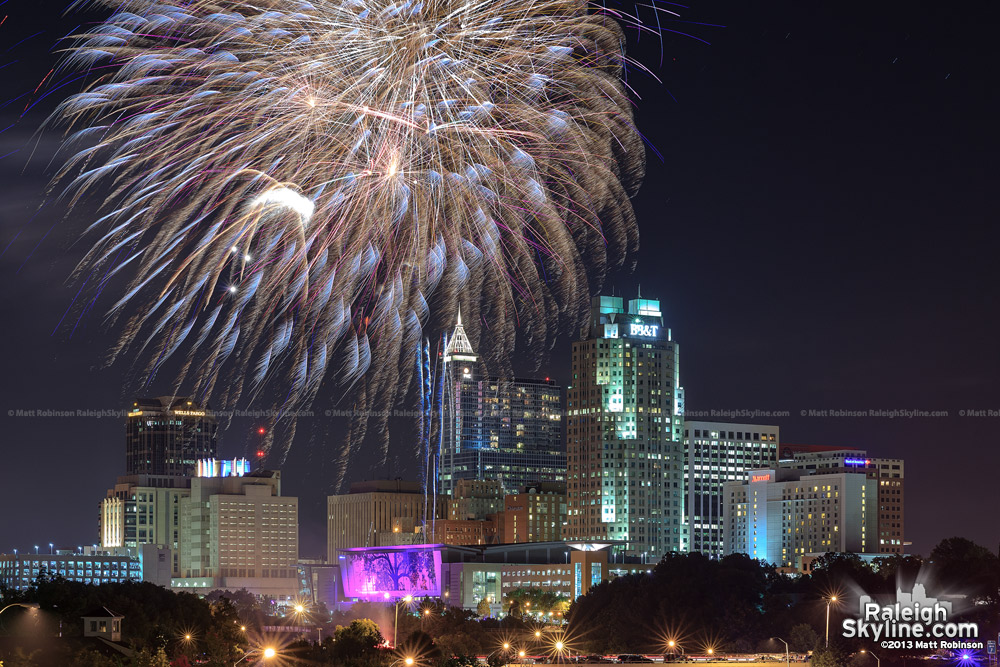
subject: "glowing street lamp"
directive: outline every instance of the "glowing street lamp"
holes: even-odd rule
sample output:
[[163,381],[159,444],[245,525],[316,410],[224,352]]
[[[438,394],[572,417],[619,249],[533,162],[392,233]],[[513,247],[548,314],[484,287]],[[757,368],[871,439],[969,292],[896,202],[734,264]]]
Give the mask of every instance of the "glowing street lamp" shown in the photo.
[[789,667],[789,646],[786,641],[779,637],[772,637],[772,640],[776,640],[780,641],[785,645],[786,651],[786,667]]
[[[877,663],[877,667],[880,667],[880,659],[873,653],[864,649],[863,648],[860,652],[860,653],[865,654],[869,654],[876,659]],[[963,658],[967,657],[968,656],[963,656]]]
[[[393,648],[395,648],[397,644],[398,613],[399,601],[397,601],[394,606],[395,610],[394,618],[393,641]],[[401,599],[408,604],[412,603],[413,595],[407,595]],[[384,594],[387,600],[390,594],[389,593]]]
[[837,601],[837,596],[833,595],[827,598],[826,616],[825,646],[827,648],[829,648],[829,630],[830,608],[831,604]]
[[33,603],[13,603],[6,606],[0,609],[0,614],[12,607],[21,607],[30,610],[38,610],[40,607],[39,603],[35,602]]

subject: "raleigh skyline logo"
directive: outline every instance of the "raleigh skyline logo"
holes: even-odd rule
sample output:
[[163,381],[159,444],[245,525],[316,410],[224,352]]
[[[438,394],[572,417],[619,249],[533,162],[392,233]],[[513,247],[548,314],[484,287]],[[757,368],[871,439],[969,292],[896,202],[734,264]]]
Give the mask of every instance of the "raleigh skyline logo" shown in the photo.
[[882,648],[915,649],[982,649],[983,643],[976,641],[956,641],[960,639],[977,639],[979,635],[978,623],[968,622],[954,622],[949,620],[952,615],[952,603],[927,596],[924,584],[914,584],[912,593],[907,593],[897,588],[896,604],[880,605],[867,595],[859,599],[860,619],[844,619],[842,626],[844,638],[866,638],[881,643]]

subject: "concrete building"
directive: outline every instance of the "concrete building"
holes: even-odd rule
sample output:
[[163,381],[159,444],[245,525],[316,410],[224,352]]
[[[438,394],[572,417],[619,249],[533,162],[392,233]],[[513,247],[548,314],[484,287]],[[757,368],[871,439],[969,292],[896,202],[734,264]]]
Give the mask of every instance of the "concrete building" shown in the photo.
[[137,475],[151,475],[192,476],[196,474],[197,460],[217,457],[217,422],[209,407],[189,397],[164,397],[155,398],[141,398],[134,401],[126,422],[126,476]]
[[720,558],[726,553],[724,543],[725,527],[723,523],[723,488],[726,482],[743,480],[747,471],[777,466],[780,440],[778,426],[687,420],[684,427],[685,465],[684,469],[686,540],[683,550],[699,552],[714,558]]
[[565,481],[566,459],[561,420],[562,391],[558,384],[548,378],[536,379],[485,377],[480,373],[479,359],[466,334],[459,315],[455,330],[447,342],[443,357],[444,397],[441,407],[442,444],[438,460],[437,492],[454,498],[459,480],[498,480],[506,493],[515,492],[523,486],[541,481]]
[[502,542],[509,544],[525,542],[557,542],[561,537],[567,514],[566,493],[566,484],[552,483],[543,483],[524,488],[521,493],[506,496],[504,502]]
[[749,471],[743,481],[729,482],[724,486],[725,503],[723,513],[726,530],[724,541],[726,553],[744,553],[781,567],[799,567],[800,557],[806,554],[832,552],[869,552],[876,542],[878,481],[856,473],[809,474],[804,471],[771,468]]
[[588,339],[572,343],[572,382],[567,395],[568,517],[564,538],[569,540],[625,542],[625,554],[642,556],[653,563],[666,553],[680,550],[683,544],[683,391],[679,384],[678,346],[664,324],[658,301],[640,298],[630,300],[626,311],[621,297],[599,296],[592,301]]
[[505,494],[502,483],[498,480],[488,479],[460,479],[455,482],[452,496],[447,500],[448,512],[448,518],[454,520],[487,520],[489,516],[503,511],[504,499]]
[[[327,537],[327,558],[333,563],[340,549],[385,546],[386,538],[379,535],[412,535],[422,532],[425,521],[435,511],[435,507],[427,508],[427,498],[419,483],[400,480],[374,480],[352,483],[347,494],[328,496],[327,503],[328,532]],[[445,502],[441,502],[438,510],[442,515],[446,510]]]
[[424,543],[452,545],[474,545],[493,544],[499,542],[496,530],[496,522],[491,520],[438,519],[427,526]]
[[780,467],[822,474],[831,473],[863,473],[870,479],[878,480],[878,494],[877,542],[872,550],[878,553],[903,554],[905,545],[905,518],[904,503],[905,495],[904,460],[893,458],[872,458],[863,450],[852,448],[835,448],[797,445],[782,446]]
[[298,498],[281,496],[280,472],[261,471],[242,477],[210,478],[192,478],[190,496],[180,500],[180,576],[173,579],[172,586],[175,590],[206,592],[217,589],[237,590],[243,588],[255,594],[271,596],[280,603],[294,599],[298,592]]
[[[180,501],[190,496],[191,477],[168,475],[130,475],[118,478],[114,487],[108,490],[99,507],[99,545],[107,549],[123,547],[136,549],[147,544],[172,549],[172,576],[180,576],[179,565]],[[241,476],[249,472],[249,462],[245,459],[224,460],[204,459],[196,462],[197,477]]]

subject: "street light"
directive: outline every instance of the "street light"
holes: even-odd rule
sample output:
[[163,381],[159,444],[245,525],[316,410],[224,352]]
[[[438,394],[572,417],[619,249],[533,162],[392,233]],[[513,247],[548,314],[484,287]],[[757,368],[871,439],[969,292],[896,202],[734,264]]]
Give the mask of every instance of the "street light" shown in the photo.
[[877,663],[877,667],[880,667],[880,660],[877,655],[869,651],[864,650],[866,649],[862,649],[861,648],[860,653],[864,654],[866,653],[871,655],[876,659]]
[[518,652],[519,660],[519,664],[523,664],[524,659],[526,655],[526,653],[523,649]]
[[[488,655],[486,661],[489,665],[489,658],[498,653],[502,651],[504,656],[511,650],[511,644],[505,641],[500,648],[495,650]],[[508,662],[505,656],[504,659],[505,664]]]
[[40,608],[39,603],[35,602],[30,603],[13,603],[6,606],[0,609],[0,613],[12,607],[20,607],[31,610],[36,610]]
[[789,646],[787,642],[779,637],[772,637],[772,640],[776,640],[780,641],[785,645],[786,651],[786,667],[789,667]]
[[827,598],[826,618],[825,646],[827,648],[829,648],[829,629],[830,607],[832,603],[837,601],[837,596],[833,595]]
[[558,655],[559,662],[561,662],[563,658],[563,653],[565,646],[564,642],[558,639],[553,646],[555,651]]
[[[399,600],[394,605],[395,609],[394,620],[393,644],[393,648],[395,648],[397,644],[398,613]],[[411,603],[413,599],[412,595],[408,595],[401,599],[407,603],[407,604]],[[385,593],[386,597],[388,598],[389,594]]]
[[[272,647],[267,647],[258,653],[265,660],[269,660],[277,655],[277,651]],[[256,654],[258,652],[248,652],[241,658],[234,663],[234,667],[244,660]]]

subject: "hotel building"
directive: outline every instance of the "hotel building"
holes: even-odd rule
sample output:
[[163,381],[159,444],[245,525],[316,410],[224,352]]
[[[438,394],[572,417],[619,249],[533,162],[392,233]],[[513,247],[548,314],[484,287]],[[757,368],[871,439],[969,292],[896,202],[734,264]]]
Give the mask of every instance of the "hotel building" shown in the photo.
[[904,460],[895,458],[872,458],[863,450],[851,448],[837,448],[821,446],[795,445],[781,446],[780,467],[819,473],[863,473],[870,479],[876,480],[878,485],[877,547],[871,550],[878,553],[903,554],[905,544],[904,529],[904,501],[905,497]]
[[869,552],[876,543],[878,481],[856,473],[810,474],[804,471],[771,468],[747,472],[744,481],[728,482],[724,487],[723,519],[726,526],[724,542],[726,553],[742,553],[778,566],[800,568],[800,560],[807,554],[834,552]]
[[653,563],[667,552],[678,551],[683,547],[684,460],[683,437],[683,391],[679,384],[678,346],[663,323],[659,301],[639,298],[628,301],[627,311],[620,297],[599,296],[592,301],[588,339],[572,343],[572,382],[567,394],[567,523],[563,537],[568,540],[624,542],[627,555],[640,555]]
[[700,552],[713,558],[720,558],[726,553],[724,543],[725,526],[723,522],[723,486],[729,482],[743,480],[747,471],[775,467],[778,461],[779,443],[779,427],[773,426],[687,420],[684,429],[685,463],[684,471],[685,491],[686,551]]

